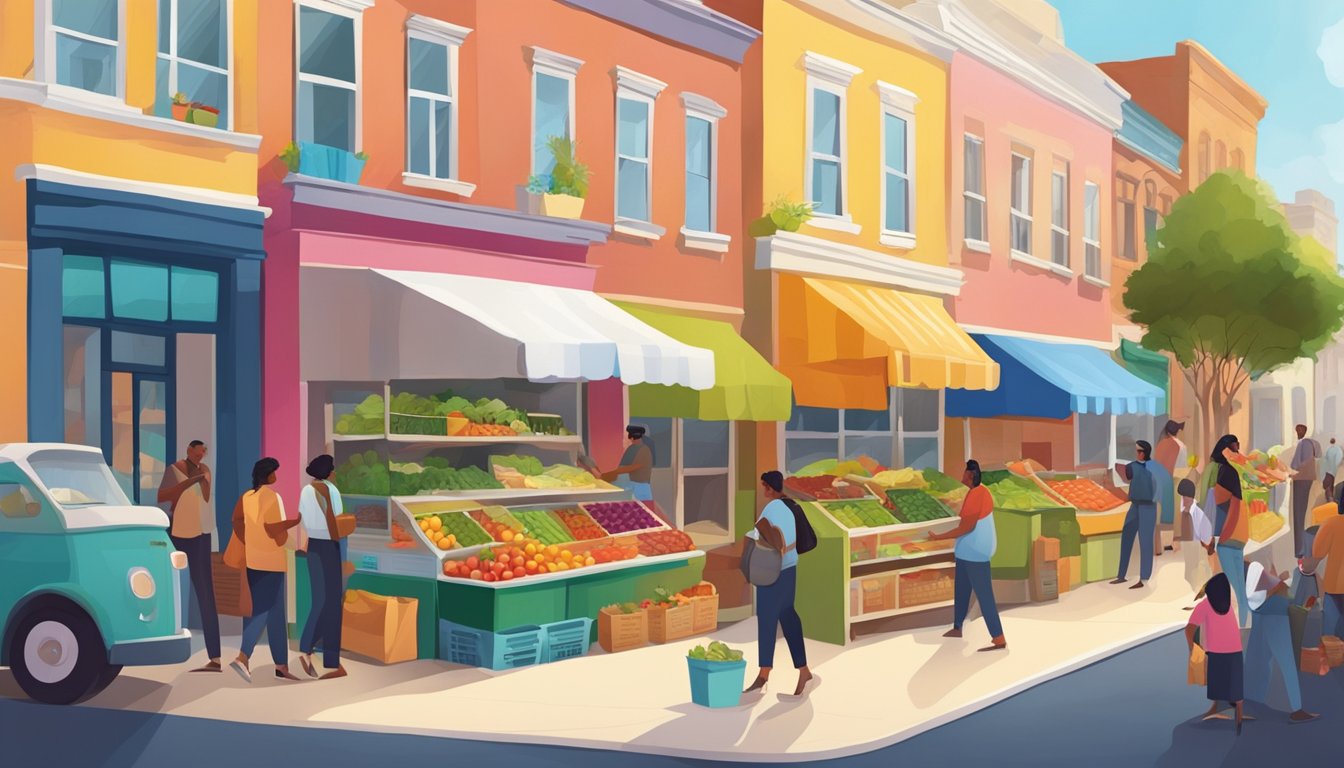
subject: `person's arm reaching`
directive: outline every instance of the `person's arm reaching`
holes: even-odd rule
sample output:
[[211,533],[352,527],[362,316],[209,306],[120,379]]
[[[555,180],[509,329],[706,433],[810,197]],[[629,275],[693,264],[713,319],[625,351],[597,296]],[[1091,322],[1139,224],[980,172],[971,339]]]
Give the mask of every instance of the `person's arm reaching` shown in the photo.
[[207,504],[210,500],[212,477],[209,467],[202,463],[200,466],[201,471],[200,480],[203,497]]
[[175,504],[182,493],[200,480],[199,476],[189,477],[178,483],[171,485],[172,473],[176,468],[176,464],[168,466],[158,491],[157,499],[158,503],[170,503]]
[[933,541],[959,538],[971,532],[987,511],[983,508],[984,500],[977,494],[974,499],[970,493],[963,503],[957,527],[947,532],[939,534],[930,534],[928,540]]

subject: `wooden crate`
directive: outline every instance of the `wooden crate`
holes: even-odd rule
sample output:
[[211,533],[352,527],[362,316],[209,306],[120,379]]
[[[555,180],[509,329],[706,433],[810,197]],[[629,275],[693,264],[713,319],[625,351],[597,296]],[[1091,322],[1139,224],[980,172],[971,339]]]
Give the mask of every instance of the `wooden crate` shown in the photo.
[[661,607],[652,607],[644,611],[648,616],[648,637],[653,643],[660,644],[689,637],[695,634],[694,629],[695,610],[693,605],[688,604],[671,608]]
[[707,581],[702,581],[696,587],[709,587],[714,594],[691,597],[691,606],[693,610],[692,634],[702,634],[714,631],[718,625],[718,615],[720,600],[717,588],[711,583]]
[[603,649],[611,653],[642,647],[648,643],[649,635],[647,611],[639,610],[629,614],[623,613],[617,608],[607,607],[600,610],[598,618],[598,642]]

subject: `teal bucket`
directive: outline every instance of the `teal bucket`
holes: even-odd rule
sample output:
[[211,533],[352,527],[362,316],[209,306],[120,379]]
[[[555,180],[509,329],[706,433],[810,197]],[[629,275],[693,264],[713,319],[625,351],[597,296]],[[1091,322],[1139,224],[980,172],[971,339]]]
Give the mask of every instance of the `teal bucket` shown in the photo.
[[692,702],[697,705],[716,708],[738,706],[745,683],[746,661],[706,661],[687,657],[688,662]]

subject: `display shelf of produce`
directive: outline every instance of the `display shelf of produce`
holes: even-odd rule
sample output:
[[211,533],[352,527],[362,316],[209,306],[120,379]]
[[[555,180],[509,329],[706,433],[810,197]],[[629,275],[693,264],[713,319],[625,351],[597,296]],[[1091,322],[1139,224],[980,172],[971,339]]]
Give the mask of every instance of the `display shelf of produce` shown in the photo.
[[334,433],[329,436],[332,442],[353,442],[383,440],[385,439],[384,433],[366,434],[346,434]]
[[[870,566],[879,566],[896,563],[905,564],[915,561],[928,559],[932,561],[943,560],[954,554],[954,547],[950,542],[947,547],[935,550],[929,550],[916,552],[895,556],[880,557],[869,559],[851,560],[851,573],[857,570],[865,569]],[[874,572],[883,571],[886,569],[876,568]]]
[[832,501],[810,502],[818,505],[826,512],[827,516],[843,529],[847,530],[850,539],[874,534],[910,532],[929,530],[943,526],[948,530],[955,526],[957,519],[955,515],[937,519],[912,523],[906,523],[900,522],[887,511],[887,515],[895,522],[886,525],[850,528],[828,508],[828,505],[842,505],[859,501],[865,501],[878,504],[877,499],[847,499],[838,501]]
[[[660,564],[681,562],[704,556],[704,552],[697,550],[686,551],[652,556],[640,555],[633,558],[590,566],[580,569],[556,572],[505,581],[487,582],[447,576],[440,573],[437,578],[442,581],[469,586],[492,589],[505,589],[572,580],[576,578]],[[465,551],[454,551],[455,556],[460,557]]]
[[538,503],[557,502],[579,502],[591,495],[614,496],[627,492],[623,489],[614,486],[609,488],[590,487],[585,488],[531,489],[493,489],[438,492],[422,495],[393,497],[407,501],[470,501],[498,503],[513,500],[523,503],[534,501]]
[[376,531],[384,533],[389,532],[391,515],[387,496],[374,496],[355,494],[342,494],[342,502],[345,513],[355,515],[357,519],[356,530],[360,532],[367,532]]
[[[953,602],[951,594],[954,564],[943,562],[854,576],[850,580],[850,624],[869,621],[950,606]],[[940,599],[912,603],[915,597],[906,598],[902,593],[917,586],[914,581],[933,581],[930,592]],[[874,610],[863,610],[870,601],[879,606]],[[854,602],[857,598],[859,602],[857,611]]]
[[385,439],[390,442],[421,444],[470,446],[489,445],[533,445],[551,447],[568,447],[576,450],[582,448],[582,438],[577,435],[556,436],[548,435],[482,436],[445,436],[390,433],[385,436],[378,436],[379,439]]

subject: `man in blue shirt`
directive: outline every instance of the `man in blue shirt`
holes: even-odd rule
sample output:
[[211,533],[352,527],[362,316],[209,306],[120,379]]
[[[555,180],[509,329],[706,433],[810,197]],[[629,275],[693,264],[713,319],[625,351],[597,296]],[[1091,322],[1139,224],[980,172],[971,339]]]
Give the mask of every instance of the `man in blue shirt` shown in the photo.
[[756,587],[759,661],[760,670],[756,679],[745,693],[752,693],[765,688],[772,668],[777,629],[781,627],[799,676],[793,697],[800,697],[808,693],[808,684],[815,679],[808,667],[801,619],[794,608],[797,580],[797,527],[794,512],[786,502],[783,490],[783,475],[777,471],[768,471],[761,476],[761,491],[768,500],[753,529],[747,535],[782,553],[780,575],[772,585]]
[[1154,542],[1157,520],[1156,481],[1149,467],[1152,446],[1146,441],[1136,441],[1137,460],[1126,465],[1123,472],[1129,481],[1130,508],[1126,515],[1122,531],[1120,559],[1117,578],[1110,584],[1121,584],[1127,582],[1127,572],[1135,536],[1138,537],[1140,549],[1140,580],[1129,589],[1141,589],[1150,578],[1153,570]]

